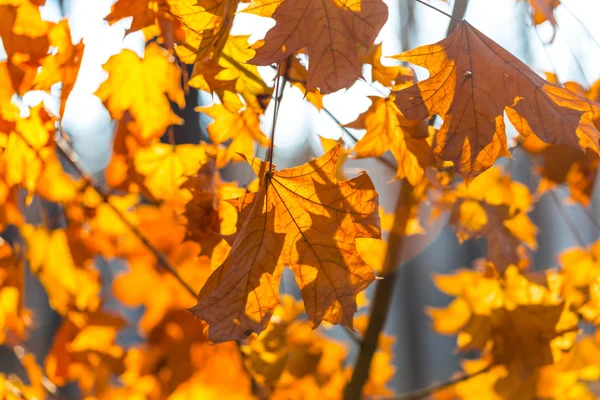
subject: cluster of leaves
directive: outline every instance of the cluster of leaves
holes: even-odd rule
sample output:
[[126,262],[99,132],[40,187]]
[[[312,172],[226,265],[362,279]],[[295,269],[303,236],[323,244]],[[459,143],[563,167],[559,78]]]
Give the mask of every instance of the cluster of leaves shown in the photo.
[[[440,214],[448,214],[460,240],[485,237],[486,255],[482,268],[436,279],[441,289],[457,298],[446,310],[431,310],[435,330],[458,335],[459,350],[480,352],[481,360],[465,362],[464,370],[477,375],[438,394],[463,398],[486,391],[493,398],[574,397],[588,393],[581,380],[600,379],[597,338],[579,335],[580,323],[598,323],[599,245],[569,251],[560,257],[561,269],[541,276],[527,272],[530,253],[536,249],[536,228],[527,216],[539,197],[557,185],[566,184],[574,201],[588,206],[597,173],[599,144],[597,90],[545,79],[463,20],[446,40],[402,53],[394,58],[429,69],[430,77],[419,82],[408,66],[382,64],[382,45],[373,43],[387,19],[387,6],[380,0],[153,0],[117,1],[106,19],[110,23],[132,16],[130,32],[142,30],[148,42],[142,58],[129,49],[112,56],[103,66],[109,76],[95,92],[117,123],[112,158],[105,171],[105,186],[88,175],[71,152],[60,123],[84,53],[84,43],[73,44],[68,22],[48,23],[39,16],[44,0],[0,0],[0,36],[8,58],[0,63],[0,229],[14,227],[0,244],[0,344],[17,345],[25,340],[37,317],[23,305],[25,267],[29,268],[45,287],[51,307],[63,317],[42,370],[29,354],[21,356],[31,383],[0,374],[0,394],[9,398],[41,398],[53,387],[76,381],[81,392],[91,398],[340,398],[354,371],[346,365],[348,350],[317,326],[337,324],[369,334],[369,317],[355,313],[367,303],[361,292],[380,275],[394,274],[391,254],[402,249],[387,247],[381,231],[391,238],[422,234]],[[366,64],[373,84],[386,89],[387,96],[373,96],[370,108],[345,127],[366,132],[351,150],[356,157],[381,157],[389,150],[396,160],[395,175],[410,192],[411,201],[389,216],[380,209],[374,184],[365,172],[347,180],[342,165],[350,150],[324,141],[325,154],[298,167],[277,171],[272,163],[274,126],[269,136],[260,128],[267,106],[276,110],[287,84],[300,89],[317,109],[323,110],[323,96],[355,84]],[[209,142],[190,144],[163,143],[160,139],[182,120],[178,115],[190,86],[214,95],[214,104],[196,110],[215,119],[208,127]],[[144,306],[137,328],[144,341],[124,346],[121,334],[129,322],[106,306],[101,275],[95,264],[99,257],[126,260],[127,270],[114,278],[113,295],[125,306]],[[499,156],[510,156],[503,113],[522,137],[516,145],[536,160],[541,181],[536,195],[493,164]],[[393,375],[391,339],[375,331],[380,349],[374,354],[369,379],[359,389],[366,395],[390,395],[386,386]],[[249,36],[230,35],[231,26],[241,11],[276,21],[263,40],[249,45]],[[55,116],[42,104],[29,108],[22,104],[22,96],[33,90],[48,92],[60,86],[60,109]],[[258,178],[245,187],[220,179],[219,170],[230,163],[248,163]],[[304,302],[280,295],[280,281],[285,267],[293,272]],[[558,2],[533,2],[537,24],[550,19]],[[258,67],[276,65],[275,83],[265,82]],[[33,224],[23,216],[32,208],[41,211],[43,224]],[[62,214],[53,221],[45,210],[49,202],[59,204]],[[272,147],[266,161],[254,157],[256,146]],[[61,161],[75,167],[75,176],[66,173]],[[427,221],[422,215],[428,204],[433,208]],[[434,128],[436,115],[444,121],[439,129]]]

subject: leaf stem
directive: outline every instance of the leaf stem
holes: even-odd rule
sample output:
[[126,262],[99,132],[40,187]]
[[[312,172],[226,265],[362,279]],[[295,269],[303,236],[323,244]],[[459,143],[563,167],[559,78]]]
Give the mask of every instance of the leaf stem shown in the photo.
[[450,14],[441,10],[422,0],[415,0],[419,3],[436,11],[446,16],[451,19],[456,21],[458,22],[461,20],[459,20]]
[[[349,137],[356,143],[359,139],[354,136],[327,108],[324,107],[321,109],[335,122],[336,122],[346,135]],[[390,169],[395,172],[397,168],[394,163],[380,156],[375,159]]]
[[384,278],[378,281],[371,310],[369,322],[366,333],[362,342],[351,379],[344,391],[344,400],[361,400],[363,388],[368,378],[371,367],[371,362],[378,346],[379,337],[386,321],[396,281],[396,271],[402,258],[405,233],[413,208],[417,206],[418,202],[413,195],[413,187],[405,178],[402,182],[401,190],[397,200],[394,221],[390,234],[382,274]]
[[[274,102],[273,117],[270,136],[269,152],[268,153],[267,158],[269,165],[267,173],[271,172],[273,162],[275,133],[276,125],[281,101],[286,82],[286,78],[281,76],[281,71],[282,65],[280,61],[277,68],[277,72],[274,90]],[[283,82],[280,89],[281,79]]]

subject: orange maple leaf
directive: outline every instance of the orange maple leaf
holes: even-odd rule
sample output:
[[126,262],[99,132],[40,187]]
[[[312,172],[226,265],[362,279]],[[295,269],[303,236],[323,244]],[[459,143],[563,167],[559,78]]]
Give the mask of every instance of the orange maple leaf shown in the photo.
[[381,42],[379,44],[371,46],[365,54],[360,58],[362,63],[371,65],[371,75],[373,81],[377,81],[383,85],[390,87],[395,85],[408,83],[413,84],[415,77],[414,71],[409,67],[400,65],[392,66],[386,66],[381,63],[381,59],[383,52],[383,47]]
[[206,107],[197,107],[196,110],[208,115],[215,120],[207,128],[211,141],[216,144],[222,144],[230,140],[227,150],[226,160],[232,159],[235,161],[241,161],[240,154],[250,157],[254,154],[255,146],[255,142],[263,146],[267,146],[269,141],[260,129],[260,117],[262,110],[251,107],[246,107],[239,98],[237,94],[228,91],[223,95],[223,104],[216,104]]
[[20,96],[31,89],[35,76],[43,58],[47,56],[50,44],[47,34],[53,24],[42,20],[39,5],[27,0],[3,2],[0,6],[0,37],[7,56],[7,67],[13,87]]
[[155,25],[158,19],[166,16],[169,10],[169,8],[166,0],[119,0],[112,6],[110,14],[104,18],[111,25],[124,18],[132,17],[131,27],[125,33],[130,33]]
[[185,35],[185,42],[176,48],[177,54],[183,62],[191,64],[204,59],[213,58],[218,59],[227,40],[239,0],[167,0],[170,8],[169,13],[176,18],[180,24]]
[[84,47],[83,41],[80,41],[77,45],[73,46],[68,20],[62,20],[51,29],[48,36],[51,46],[57,48],[57,52],[51,56],[45,58],[42,62],[42,68],[35,77],[34,82],[34,89],[44,90],[49,91],[52,85],[59,82],[63,84],[61,91],[61,102],[59,112],[60,117],[64,116],[64,111],[68,97],[74,86],[78,73],[83,55]]
[[215,342],[246,338],[251,332],[261,332],[267,325],[274,308],[279,302],[279,282],[283,268],[288,265],[294,273],[305,303],[306,311],[314,326],[318,326],[323,320],[352,327],[352,318],[357,309],[356,295],[374,280],[375,276],[356,250],[355,239],[363,237],[380,237],[378,196],[369,177],[365,173],[342,183],[335,178],[336,165],[340,150],[337,146],[316,160],[294,168],[266,173],[267,164],[255,159],[250,163],[262,182],[259,192],[253,195],[253,202],[247,204],[240,216],[243,220],[228,258],[211,276],[200,292],[198,304],[190,310],[209,324],[209,338]]
[[366,135],[357,142],[353,150],[358,158],[371,157],[378,157],[390,150],[398,162],[397,179],[407,178],[410,183],[415,186],[423,179],[424,174],[423,165],[430,165],[435,162],[429,145],[426,140],[428,133],[427,124],[423,121],[409,121],[400,114],[394,103],[394,95],[388,98],[370,96],[372,103],[371,107],[364,113],[359,116],[357,120],[347,125],[349,128],[366,129]]
[[114,119],[121,119],[127,110],[135,120],[140,130],[141,137],[147,140],[153,138],[160,137],[170,125],[183,123],[181,119],[173,112],[169,100],[175,102],[181,109],[185,104],[184,92],[181,86],[181,75],[179,69],[165,50],[155,43],[152,43],[146,48],[144,58],[140,58],[135,52],[127,49],[118,54],[111,57],[103,67],[109,74],[108,80],[104,81],[95,94],[101,99]]
[[[367,47],[371,46],[388,17],[387,6],[380,0],[325,0],[321,1],[303,0],[284,0],[272,14],[276,22],[275,27],[269,30],[263,42],[259,43],[255,56],[250,62],[257,65],[267,65],[280,62],[301,49],[306,48],[309,62],[307,86],[308,90],[318,88],[325,94],[333,92],[351,85],[361,74],[361,63],[356,46],[357,42]],[[265,16],[273,12],[273,3],[260,0],[254,2],[244,11]]]
[[534,133],[546,143],[561,143],[597,151],[600,134],[592,122],[592,115],[600,110],[598,104],[577,95],[566,89],[545,81],[522,62],[463,20],[449,37],[435,44],[417,48],[394,57],[427,68],[430,73],[430,78],[398,92],[396,103],[403,114],[409,119],[420,120],[437,113],[445,121],[435,138],[434,151],[444,159],[452,162],[464,178],[469,181],[490,167],[499,156],[509,155],[505,133],[504,112],[520,134],[526,136]]

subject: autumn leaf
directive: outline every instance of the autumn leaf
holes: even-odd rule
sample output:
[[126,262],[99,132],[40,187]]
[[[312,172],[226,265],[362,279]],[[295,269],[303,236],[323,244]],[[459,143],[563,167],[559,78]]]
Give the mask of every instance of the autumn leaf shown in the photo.
[[176,47],[177,54],[182,61],[188,64],[193,64],[197,61],[219,57],[227,38],[239,0],[166,0],[170,7],[170,14],[176,18],[181,25],[185,35],[185,42]]
[[433,45],[423,46],[394,57],[427,68],[431,74],[428,79],[398,92],[396,103],[406,118],[419,121],[435,113],[445,121],[435,138],[434,151],[445,160],[452,161],[459,172],[469,182],[491,166],[499,156],[509,155],[504,122],[504,111],[521,136],[528,136],[533,133],[546,143],[556,143],[591,149],[597,152],[600,134],[592,123],[592,114],[599,110],[598,105],[563,88],[546,82],[522,62],[463,20],[449,37]]
[[0,164],[4,167],[3,179],[8,188],[19,185],[28,191],[28,202],[35,192],[50,201],[67,201],[73,199],[75,195],[75,182],[63,169],[53,146],[52,137],[55,131],[55,119],[45,109],[42,102],[29,110],[29,115],[23,118],[19,117],[19,111],[15,106],[6,107],[3,111],[2,116],[5,120],[0,119],[0,137],[2,141],[1,147]]
[[68,97],[74,86],[76,80],[83,55],[84,47],[83,41],[80,41],[77,45],[73,45],[68,21],[66,19],[61,21],[51,29],[48,36],[51,46],[57,49],[56,53],[42,61],[41,69],[34,79],[34,88],[49,91],[52,85],[62,81],[61,100],[59,111],[59,115],[63,117]]
[[216,144],[223,144],[231,140],[227,148],[227,160],[232,159],[235,161],[241,161],[240,154],[248,157],[252,157],[255,150],[255,142],[260,145],[266,147],[269,143],[269,141],[260,129],[260,120],[261,110],[251,107],[247,107],[241,100],[237,94],[230,92],[225,92],[222,104],[214,104],[210,106],[197,108],[195,109],[215,119],[207,128],[211,141]]
[[383,52],[383,46],[382,43],[371,46],[365,54],[361,58],[361,62],[371,65],[371,72],[372,80],[380,83],[385,86],[392,87],[393,85],[396,89],[400,89],[395,85],[410,84],[414,83],[415,76],[413,70],[409,67],[400,65],[392,66],[386,66],[382,64],[381,60]]
[[357,158],[372,157],[379,157],[389,150],[397,160],[398,168],[395,179],[406,178],[413,186],[418,184],[423,178],[424,173],[423,166],[434,163],[433,155],[426,140],[428,133],[427,126],[424,121],[413,122],[407,120],[398,112],[393,95],[387,99],[370,95],[372,104],[366,112],[360,115],[356,121],[346,125],[351,128],[366,129],[366,135],[357,142],[353,150]]
[[537,191],[541,194],[553,189],[557,185],[564,184],[568,187],[571,199],[585,206],[589,206],[595,185],[599,162],[598,154],[588,149],[584,151],[566,145],[550,144],[543,143],[535,135],[530,135],[521,142],[522,147],[527,153],[537,157],[535,168],[541,178]]
[[323,96],[320,91],[321,90],[315,88],[307,91],[306,85],[308,73],[306,67],[302,65],[297,55],[289,58],[286,61],[281,67],[281,71],[280,75],[286,78],[289,82],[291,86],[296,87],[303,93],[307,101],[315,106],[319,110],[323,109]]
[[255,51],[248,47],[248,35],[236,36],[232,35],[227,38],[219,58],[200,59],[195,62],[191,78],[188,82],[190,86],[209,92],[215,92],[222,101],[227,96],[227,91],[240,94],[248,104],[256,108],[260,107],[262,99],[271,97],[272,89],[267,86],[260,76],[256,66],[246,62],[254,57]]
[[114,119],[121,119],[128,110],[140,129],[141,137],[146,140],[160,137],[170,125],[183,123],[181,119],[173,112],[169,101],[176,103],[181,109],[185,104],[184,93],[180,82],[181,78],[179,70],[165,50],[154,42],[146,48],[144,58],[140,58],[135,52],[125,49],[120,53],[111,57],[103,67],[109,74],[108,79],[102,83],[95,94],[101,99]]
[[487,259],[492,262],[498,270],[503,271],[511,264],[518,265],[524,268],[528,265],[527,249],[535,250],[537,246],[536,235],[538,230],[527,215],[532,205],[532,197],[527,187],[521,183],[513,181],[509,175],[503,173],[499,168],[493,167],[482,174],[469,185],[461,182],[457,187],[444,192],[433,204],[441,210],[450,211],[450,224],[454,226],[459,242],[472,238],[486,237],[487,243]]
[[345,382],[343,363],[348,351],[343,344],[312,328],[310,322],[303,318],[304,310],[302,302],[296,301],[289,295],[283,295],[281,301],[274,311],[274,316],[266,330],[257,337],[250,339],[248,344],[242,347],[247,368],[254,378],[267,392],[269,398],[281,399],[298,398],[312,398],[340,392]]
[[87,314],[73,314],[62,322],[56,333],[50,352],[46,358],[45,368],[49,378],[54,384],[62,386],[69,382],[77,380],[84,393],[89,393],[95,390],[100,391],[102,387],[108,387],[111,372],[121,370],[125,351],[116,342],[117,333],[126,324],[122,318],[100,311]]
[[3,240],[0,240],[0,344],[4,344],[9,337],[21,339],[25,339],[27,334],[27,329],[31,324],[32,321],[30,312],[23,306],[24,284],[24,266],[22,262],[9,244]]
[[[387,6],[380,0],[364,0],[357,2],[338,0],[313,1],[309,0],[283,0],[271,15],[277,24],[267,34],[264,40],[256,46],[256,55],[250,62],[257,65],[267,65],[280,62],[301,49],[306,48],[309,62],[307,86],[308,90],[319,88],[324,95],[349,86],[361,75],[361,64],[356,47],[357,42],[368,48],[372,45],[388,16]],[[273,2],[258,0],[251,3],[244,11],[268,17],[273,10]]]
[[175,146],[162,143],[154,143],[148,147],[137,150],[134,156],[134,165],[137,172],[144,177],[143,185],[155,199],[184,203],[188,200],[182,192],[181,185],[186,181],[187,177],[195,173],[207,160],[207,156],[201,145],[185,144]]
[[50,231],[43,227],[35,227],[31,225],[25,225],[20,229],[27,246],[27,255],[32,273],[37,275],[48,293],[50,305],[58,312],[65,316],[71,309],[96,311],[100,304],[99,295],[100,291],[99,272],[93,268],[93,262],[91,258],[81,265],[77,265],[70,247],[71,243],[64,228]]
[[511,265],[501,277],[489,277],[478,271],[463,270],[453,275],[435,277],[436,284],[443,292],[456,297],[446,309],[431,309],[429,312],[434,321],[434,328],[443,334],[458,334],[457,341],[459,349],[463,351],[476,350],[480,351],[483,361],[487,360],[487,365],[504,366],[504,374],[499,374],[493,367],[487,373],[491,379],[486,390],[491,393],[490,397],[512,398],[520,393],[533,393],[524,398],[530,398],[535,395],[537,375],[538,371],[563,357],[564,351],[570,349],[575,342],[577,321],[576,315],[567,308],[554,289],[546,281],[539,284],[533,282],[519,272],[515,267]]
[[118,21],[128,17],[132,17],[131,25],[126,33],[134,32],[155,25],[158,19],[166,17],[169,8],[166,0],[119,0],[113,4],[110,14],[104,18],[111,25]]
[[354,240],[360,237],[379,237],[380,231],[377,209],[378,197],[369,178],[365,173],[345,182],[338,182],[334,175],[340,147],[339,145],[315,161],[283,171],[265,173],[267,164],[254,160],[250,162],[259,177],[263,177],[260,191],[253,196],[253,201],[233,244],[229,257],[211,276],[200,292],[198,304],[190,310],[209,324],[209,338],[215,342],[245,338],[252,332],[261,332],[267,325],[274,308],[279,302],[279,282],[283,268],[287,265],[292,269],[302,293],[307,313],[314,326],[318,326],[323,320],[352,327],[352,317],[357,308],[355,296],[373,281],[375,276],[356,251]]
[[[223,250],[229,246],[221,243],[226,236],[233,235],[236,231],[237,213],[234,205],[228,201],[244,196],[246,190],[238,187],[235,183],[223,182],[218,175],[214,161],[210,161],[201,167],[195,175],[190,177],[180,188],[190,190],[192,198],[186,205],[185,215],[187,219],[186,228],[186,238],[200,244],[201,248],[201,254],[212,256],[213,261],[219,258],[216,253]],[[221,246],[215,253],[215,247]],[[217,265],[221,264],[222,260]]]
[[20,96],[32,88],[35,75],[43,60],[48,54],[50,44],[48,36],[49,31],[53,24],[42,20],[38,3],[26,0],[0,2],[0,37],[7,56],[7,68],[13,88]]

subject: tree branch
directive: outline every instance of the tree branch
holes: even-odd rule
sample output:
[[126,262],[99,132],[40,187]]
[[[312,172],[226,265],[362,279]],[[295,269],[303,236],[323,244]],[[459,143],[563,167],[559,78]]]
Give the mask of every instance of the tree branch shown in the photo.
[[452,17],[447,31],[447,36],[449,36],[455,29],[458,25],[459,22],[463,20],[466,10],[468,6],[469,0],[455,0],[452,13]]
[[390,235],[382,273],[385,277],[377,282],[368,327],[360,348],[351,380],[345,388],[344,395],[344,400],[358,400],[362,398],[363,387],[369,376],[371,362],[377,348],[380,334],[385,324],[396,280],[395,271],[402,259],[403,247],[407,224],[413,209],[418,203],[413,195],[413,186],[404,178],[396,206],[394,223]]
[[197,297],[197,292],[188,283],[184,281],[175,268],[170,263],[164,254],[154,246],[146,236],[134,225],[126,217],[110,200],[109,196],[103,189],[99,183],[81,162],[79,157],[72,148],[62,136],[56,134],[55,141],[58,149],[73,168],[75,168],[87,184],[94,189],[102,199],[126,226],[142,243],[154,256],[157,260],[164,268],[168,272],[178,281],[187,292],[195,298]]
[[466,374],[456,378],[447,381],[442,383],[436,384],[404,394],[399,396],[388,398],[388,400],[415,400],[423,398],[428,396],[459,383],[470,379],[487,372],[491,369],[491,364],[485,368],[474,373],[470,374]]

